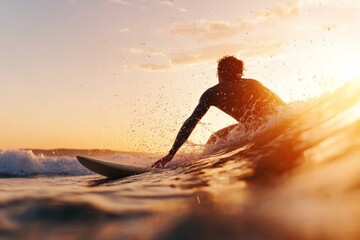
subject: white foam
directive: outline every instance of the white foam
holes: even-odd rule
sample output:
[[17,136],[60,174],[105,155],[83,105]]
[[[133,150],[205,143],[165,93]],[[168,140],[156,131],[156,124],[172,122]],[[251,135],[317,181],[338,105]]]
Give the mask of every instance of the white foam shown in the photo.
[[74,158],[62,156],[60,157],[46,157],[42,155],[38,156],[34,155],[32,151],[14,150],[6,150],[0,153],[0,175],[13,176],[18,176],[45,175],[84,175],[91,174],[91,172],[85,168]]
[[234,145],[239,146],[243,144],[247,144],[251,142],[259,136],[265,131],[271,128],[276,126],[287,119],[288,119],[300,112],[306,107],[308,102],[294,102],[285,107],[279,107],[277,113],[267,116],[265,120],[259,125],[256,121],[252,127],[250,123],[247,127],[241,124],[230,132],[226,139],[218,139],[213,143],[205,146],[204,153],[206,155],[210,155],[220,150],[228,147]]

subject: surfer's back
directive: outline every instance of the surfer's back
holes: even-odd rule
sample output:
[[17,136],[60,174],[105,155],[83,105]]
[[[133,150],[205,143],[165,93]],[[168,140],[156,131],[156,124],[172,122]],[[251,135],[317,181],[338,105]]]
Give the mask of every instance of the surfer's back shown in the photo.
[[241,78],[236,81],[228,82],[222,82],[208,89],[202,96],[200,101],[206,101],[209,105],[217,107],[238,121],[243,123],[274,113],[278,107],[286,105],[276,94],[254,79],[247,79]]

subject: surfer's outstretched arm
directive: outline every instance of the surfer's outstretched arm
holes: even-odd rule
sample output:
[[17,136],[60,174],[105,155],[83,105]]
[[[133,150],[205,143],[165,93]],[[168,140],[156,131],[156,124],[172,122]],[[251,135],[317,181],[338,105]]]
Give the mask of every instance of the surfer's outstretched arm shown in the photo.
[[153,164],[152,167],[163,167],[167,162],[171,161],[174,156],[178,150],[184,143],[188,138],[195,127],[199,121],[205,114],[210,107],[209,103],[208,102],[203,100],[204,99],[202,96],[199,103],[192,114],[184,123],[180,129],[175,141],[168,155],[162,158]]

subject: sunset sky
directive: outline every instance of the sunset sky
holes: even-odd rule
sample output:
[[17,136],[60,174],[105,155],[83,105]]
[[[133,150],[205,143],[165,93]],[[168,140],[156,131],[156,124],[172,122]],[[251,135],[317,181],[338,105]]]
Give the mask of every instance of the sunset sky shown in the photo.
[[[330,0],[296,0],[292,1],[252,0],[137,0],[0,0],[0,149],[33,148],[102,148],[127,151],[164,152],[168,151],[181,125],[193,110],[203,91],[217,83],[216,70],[217,60],[225,55],[234,55],[244,60],[246,67],[245,77],[258,79],[288,102],[302,100],[319,95],[324,91],[333,90],[344,82],[360,75],[360,1]],[[204,143],[211,132],[232,123],[232,119],[212,107],[189,140],[196,143]]]

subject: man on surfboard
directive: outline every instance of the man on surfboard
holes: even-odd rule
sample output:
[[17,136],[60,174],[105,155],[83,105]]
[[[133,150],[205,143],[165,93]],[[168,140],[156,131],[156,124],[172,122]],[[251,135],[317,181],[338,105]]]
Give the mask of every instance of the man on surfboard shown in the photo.
[[215,106],[235,119],[238,123],[220,130],[213,134],[207,142],[212,144],[218,138],[224,138],[239,124],[243,124],[246,126],[250,123],[261,123],[265,117],[276,112],[278,107],[287,105],[276,94],[254,79],[248,79],[242,78],[244,67],[243,61],[231,56],[224,56],[218,63],[217,72],[219,83],[205,91],[202,95],[194,111],[188,119],[184,122],[168,155],[155,162],[151,167],[164,167],[166,163],[172,160],[178,150],[188,138],[199,121],[211,106]]

